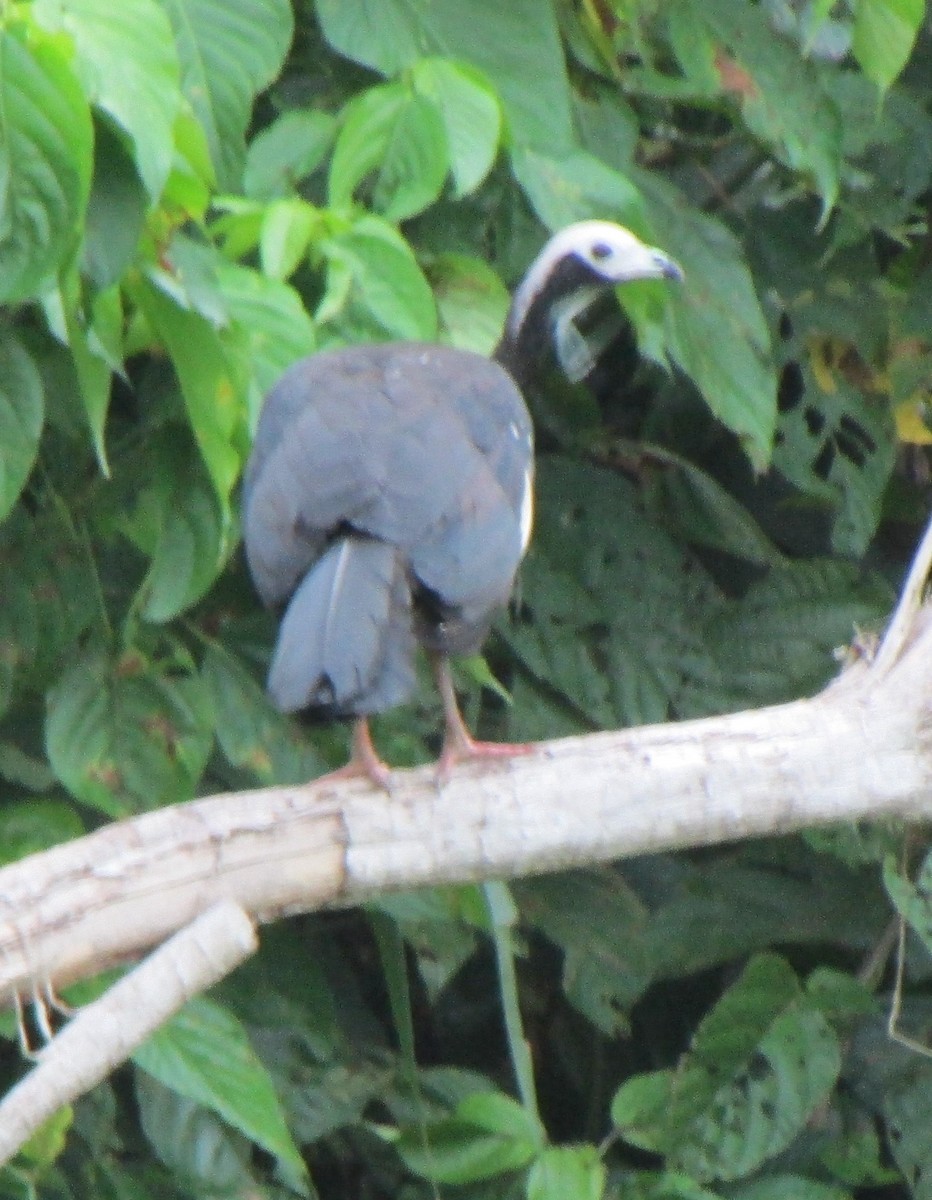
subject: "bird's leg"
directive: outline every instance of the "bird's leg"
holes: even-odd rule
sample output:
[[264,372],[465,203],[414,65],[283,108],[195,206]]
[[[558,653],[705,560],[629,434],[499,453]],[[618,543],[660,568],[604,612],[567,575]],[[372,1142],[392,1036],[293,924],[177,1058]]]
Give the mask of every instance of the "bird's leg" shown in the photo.
[[471,759],[494,758],[504,758],[529,753],[533,748],[532,743],[503,743],[479,741],[473,738],[462,717],[457,700],[449,661],[443,654],[431,655],[434,674],[443,707],[445,731],[443,744],[436,768],[438,780],[442,782],[447,779],[453,766],[457,763]]
[[362,777],[367,778],[378,787],[386,791],[391,792],[391,771],[388,765],[380,758],[372,740],[367,716],[356,717],[353,727],[350,758],[346,765],[330,772],[313,781],[315,785],[323,781]]

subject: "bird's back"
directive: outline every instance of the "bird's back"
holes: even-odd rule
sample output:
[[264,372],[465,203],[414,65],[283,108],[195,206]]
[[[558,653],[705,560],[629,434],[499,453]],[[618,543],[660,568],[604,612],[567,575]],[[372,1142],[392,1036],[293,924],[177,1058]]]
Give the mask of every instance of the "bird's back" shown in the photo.
[[[395,649],[359,635],[371,650],[367,664],[359,670],[355,696],[326,694],[319,702],[344,711],[368,711],[361,696],[379,693],[374,679],[389,660],[395,664],[392,696],[378,698],[377,708],[396,703],[412,681],[400,682],[398,643],[415,635],[425,644],[445,652],[473,651],[482,642],[495,609],[507,599],[526,541],[531,462],[531,425],[521,394],[502,367],[476,354],[435,345],[405,343],[353,347],[312,356],[294,365],[270,392],[262,410],[244,485],[243,520],[248,562],[260,593],[270,606],[285,607],[302,588],[301,625],[321,620],[340,633],[341,644],[330,647],[340,677],[353,675],[346,665],[353,652],[351,624],[337,617],[335,606],[342,604],[342,616],[359,604],[363,622],[377,623],[375,599],[384,585],[391,602],[383,607],[384,638],[396,637]],[[377,551],[334,557],[334,546],[361,547],[365,541],[384,547],[376,572]],[[315,569],[320,573],[313,586],[301,587]],[[320,661],[310,655],[306,670],[316,671]]]

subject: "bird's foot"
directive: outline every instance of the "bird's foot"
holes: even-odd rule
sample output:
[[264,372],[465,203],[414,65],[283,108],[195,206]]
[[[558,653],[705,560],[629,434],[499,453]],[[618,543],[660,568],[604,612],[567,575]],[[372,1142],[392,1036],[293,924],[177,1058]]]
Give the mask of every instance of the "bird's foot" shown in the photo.
[[488,759],[488,760],[505,759],[531,753],[535,748],[533,743],[505,743],[480,741],[473,738],[462,730],[456,730],[454,734],[446,739],[436,764],[435,771],[438,784],[446,784],[455,765],[464,762]]
[[382,760],[376,757],[371,761],[362,762],[353,758],[345,765],[316,778],[311,782],[315,787],[324,783],[338,782],[343,780],[360,778],[367,779],[380,789],[392,793],[392,775],[391,768]]
[[356,722],[353,731],[351,757],[345,766],[329,772],[313,781],[315,785],[325,782],[334,782],[346,779],[363,778],[370,780],[376,787],[389,793],[392,791],[392,773],[390,767],[379,756],[372,741],[367,720],[361,719]]

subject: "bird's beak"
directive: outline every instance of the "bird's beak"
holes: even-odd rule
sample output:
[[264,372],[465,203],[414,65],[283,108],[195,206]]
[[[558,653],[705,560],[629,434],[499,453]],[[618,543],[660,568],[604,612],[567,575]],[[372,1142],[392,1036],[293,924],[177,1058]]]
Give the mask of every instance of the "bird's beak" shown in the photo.
[[652,267],[651,276],[681,282],[685,279],[685,273],[676,261],[658,249],[653,248],[649,249],[649,259]]

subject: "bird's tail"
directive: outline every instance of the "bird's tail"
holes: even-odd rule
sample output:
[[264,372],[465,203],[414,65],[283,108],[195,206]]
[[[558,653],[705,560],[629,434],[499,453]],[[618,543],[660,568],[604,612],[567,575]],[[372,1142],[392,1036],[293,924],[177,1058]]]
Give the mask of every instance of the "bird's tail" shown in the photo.
[[287,713],[316,708],[343,715],[377,712],[404,701],[413,690],[415,681],[413,660],[415,644],[412,622],[410,587],[404,563],[396,547],[370,538],[348,536],[334,543],[301,582],[285,610],[270,668],[268,690],[277,708]]

